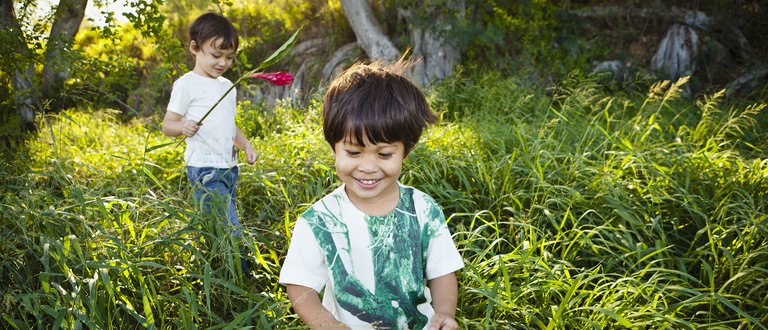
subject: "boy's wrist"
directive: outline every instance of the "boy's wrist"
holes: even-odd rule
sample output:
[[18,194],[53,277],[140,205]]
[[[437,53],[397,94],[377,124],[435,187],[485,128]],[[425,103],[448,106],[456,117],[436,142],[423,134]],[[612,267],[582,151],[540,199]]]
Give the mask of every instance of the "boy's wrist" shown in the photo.
[[446,318],[456,319],[455,318],[455,313],[454,311],[448,312],[443,311],[435,310],[435,315],[440,315]]

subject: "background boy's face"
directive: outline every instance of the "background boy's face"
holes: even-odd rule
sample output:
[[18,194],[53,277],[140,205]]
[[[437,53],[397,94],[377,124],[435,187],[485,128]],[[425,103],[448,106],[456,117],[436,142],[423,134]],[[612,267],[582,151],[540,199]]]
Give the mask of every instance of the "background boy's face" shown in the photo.
[[346,193],[355,206],[363,212],[373,215],[384,215],[395,207],[399,199],[399,188],[397,181],[402,170],[402,165],[405,158],[405,150],[403,142],[373,144],[365,140],[365,146],[354,143],[349,139],[345,139],[336,143],[333,147],[337,175],[346,186]]
[[217,78],[227,71],[232,64],[235,57],[235,49],[218,49],[223,39],[219,38],[212,38],[202,42],[202,45],[196,45],[193,40],[190,44],[190,51],[195,55],[195,65],[193,72],[206,77],[213,78]]

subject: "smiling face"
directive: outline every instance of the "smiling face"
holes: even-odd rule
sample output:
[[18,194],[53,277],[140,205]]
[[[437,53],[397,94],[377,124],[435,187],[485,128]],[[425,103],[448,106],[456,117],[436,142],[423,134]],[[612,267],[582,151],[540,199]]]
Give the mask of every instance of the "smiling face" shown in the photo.
[[198,45],[193,41],[190,42],[190,50],[195,58],[195,65],[193,72],[205,77],[212,78],[217,78],[227,71],[232,64],[235,56],[235,49],[231,48],[227,49],[220,49],[223,38],[213,38],[202,42],[202,45]]
[[362,145],[353,142],[349,139],[344,139],[333,145],[333,150],[336,168],[336,173],[340,180],[345,183],[346,192],[352,203],[360,210],[370,215],[382,216],[387,214],[396,206],[399,199],[399,188],[397,181],[402,171],[402,167],[405,156],[404,144],[400,142],[374,144],[367,141]]

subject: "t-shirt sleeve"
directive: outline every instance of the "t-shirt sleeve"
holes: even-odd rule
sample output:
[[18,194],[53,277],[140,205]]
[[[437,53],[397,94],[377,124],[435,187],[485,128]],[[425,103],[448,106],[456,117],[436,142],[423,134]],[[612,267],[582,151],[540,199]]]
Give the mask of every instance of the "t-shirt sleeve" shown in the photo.
[[430,226],[432,235],[429,241],[426,256],[426,264],[425,273],[427,281],[456,271],[464,267],[463,260],[452,238],[442,210],[431,198],[427,198],[427,211],[423,216],[428,216],[428,226]]
[[185,115],[188,109],[190,102],[190,95],[188,90],[183,83],[178,79],[173,85],[169,102],[166,110],[176,113],[180,115]]
[[296,222],[287,254],[282,266],[280,273],[279,283],[284,285],[289,284],[299,285],[311,288],[319,293],[326,284],[329,278],[325,264],[325,260],[318,243],[307,222],[304,218],[299,218]]

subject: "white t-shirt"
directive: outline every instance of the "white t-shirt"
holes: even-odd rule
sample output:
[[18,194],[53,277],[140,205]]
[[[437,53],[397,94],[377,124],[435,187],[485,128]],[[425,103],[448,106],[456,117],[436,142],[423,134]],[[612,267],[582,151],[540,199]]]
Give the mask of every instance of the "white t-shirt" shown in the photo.
[[343,185],[315,203],[299,217],[295,225],[290,245],[280,273],[279,283],[305,286],[319,292],[324,288],[323,305],[340,321],[354,329],[388,328],[393,329],[425,329],[434,313],[426,281],[457,271],[463,267],[463,261],[450,235],[442,210],[432,198],[417,189],[397,183],[400,187],[400,199],[395,209],[386,216],[370,216],[357,209],[348,198]]
[[[237,154],[234,144],[236,129],[235,119],[236,113],[236,90],[234,87],[227,95],[206,118],[195,136],[186,138],[185,162],[187,166],[202,167],[229,168],[236,166],[237,162]],[[223,77],[213,78],[205,77],[193,72],[188,72],[174,82],[167,110],[182,115],[185,119],[198,121],[227,90],[232,85],[231,81]]]

